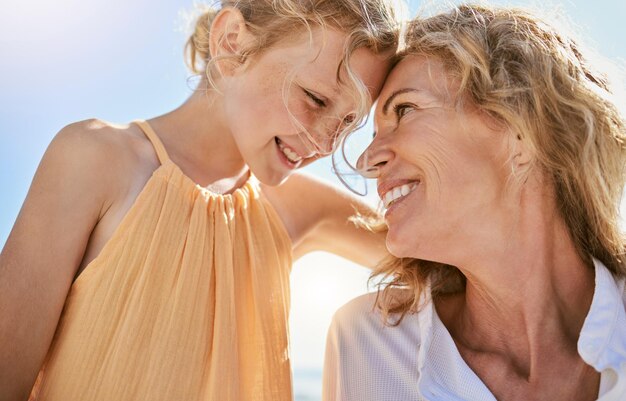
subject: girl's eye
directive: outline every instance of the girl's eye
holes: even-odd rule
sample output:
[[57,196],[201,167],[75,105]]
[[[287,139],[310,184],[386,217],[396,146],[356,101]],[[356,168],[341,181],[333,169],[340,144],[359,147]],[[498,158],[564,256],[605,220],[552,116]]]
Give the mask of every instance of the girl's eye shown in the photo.
[[311,92],[305,89],[303,89],[303,90],[308,98],[309,97],[318,107],[325,107],[326,105],[325,101],[321,99]]
[[343,120],[343,124],[347,126],[348,125],[352,124],[355,120],[356,116],[355,115],[351,113],[351,114],[346,115]]
[[400,104],[396,104],[393,109],[398,121],[403,117],[410,112],[415,109],[415,106],[406,103],[402,103]]

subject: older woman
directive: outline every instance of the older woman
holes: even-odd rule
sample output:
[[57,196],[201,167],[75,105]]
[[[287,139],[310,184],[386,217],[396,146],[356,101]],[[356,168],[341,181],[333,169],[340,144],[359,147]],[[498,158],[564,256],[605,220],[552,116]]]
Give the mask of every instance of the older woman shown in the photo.
[[412,22],[407,35],[407,48],[386,82],[376,109],[376,137],[360,159],[360,166],[378,179],[378,190],[386,208],[387,246],[396,258],[379,269],[385,281],[380,293],[354,299],[337,313],[329,331],[324,379],[324,400],[401,400],[626,400],[625,239],[618,225],[619,204],[625,181],[626,149],[626,123],[614,104],[606,78],[594,71],[578,44],[558,30],[532,16],[517,10],[462,6],[447,13]]

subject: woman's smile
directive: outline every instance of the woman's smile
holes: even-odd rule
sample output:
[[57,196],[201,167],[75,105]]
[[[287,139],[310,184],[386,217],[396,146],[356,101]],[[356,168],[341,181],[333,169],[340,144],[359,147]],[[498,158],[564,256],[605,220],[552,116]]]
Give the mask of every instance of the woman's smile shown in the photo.
[[383,183],[379,184],[378,190],[380,197],[384,204],[385,208],[387,208],[394,202],[401,198],[406,196],[410,193],[416,188],[420,181],[410,181],[405,183],[396,181]]

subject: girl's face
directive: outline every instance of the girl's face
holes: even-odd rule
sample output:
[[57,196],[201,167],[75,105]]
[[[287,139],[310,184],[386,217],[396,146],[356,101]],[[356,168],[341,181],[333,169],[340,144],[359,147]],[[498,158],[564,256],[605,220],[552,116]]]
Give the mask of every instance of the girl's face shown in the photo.
[[376,135],[372,143],[360,158],[359,167],[372,169],[378,179],[378,192],[386,207],[385,219],[388,226],[387,246],[391,253],[399,257],[411,257],[456,265],[465,255],[461,254],[469,249],[476,253],[488,248],[502,232],[503,224],[512,213],[516,205],[507,185],[511,172],[511,135],[466,102],[463,110],[456,108],[451,98],[459,86],[448,78],[441,61],[420,56],[409,56],[400,62],[389,75],[378,101],[375,114]]
[[[311,38],[306,31],[300,38],[266,50],[250,61],[247,67],[230,78],[223,97],[226,122],[244,160],[258,179],[267,185],[278,185],[294,170],[315,160],[325,153],[330,152],[337,133],[351,118],[357,107],[354,91],[342,83],[349,82],[348,77],[337,73],[342,59],[347,35],[331,29],[314,29]],[[370,102],[377,97],[390,67],[389,58],[362,48],[355,51],[350,60],[351,68],[369,90]],[[318,144],[317,150],[308,139],[305,133]]]

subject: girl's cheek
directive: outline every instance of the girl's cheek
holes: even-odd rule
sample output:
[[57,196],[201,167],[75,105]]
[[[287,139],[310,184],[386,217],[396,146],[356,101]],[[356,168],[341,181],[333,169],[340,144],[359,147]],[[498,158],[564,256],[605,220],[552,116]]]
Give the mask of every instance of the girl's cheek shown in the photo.
[[303,125],[308,126],[314,122],[318,118],[317,113],[310,110],[310,107],[302,102],[290,101],[288,104],[286,111],[287,115],[288,115],[293,119],[295,118],[299,123]]

